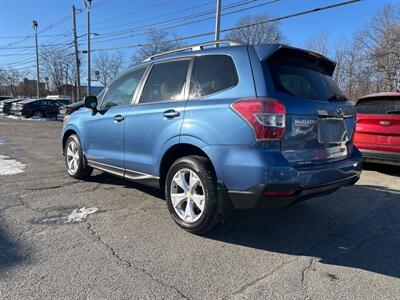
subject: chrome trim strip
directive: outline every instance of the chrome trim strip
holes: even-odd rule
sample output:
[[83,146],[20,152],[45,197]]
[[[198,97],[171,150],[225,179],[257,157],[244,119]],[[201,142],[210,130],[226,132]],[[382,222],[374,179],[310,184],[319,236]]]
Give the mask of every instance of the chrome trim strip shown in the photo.
[[122,168],[111,165],[103,163],[97,162],[98,161],[88,160],[88,162],[104,166],[105,167],[109,167],[113,169],[125,170]]
[[106,164],[91,160],[88,160],[87,162],[89,166],[115,175],[125,177],[132,180],[148,180],[150,179],[159,180],[159,178],[160,177],[149,174],[131,170],[127,169],[126,170],[122,168]]
[[89,166],[118,176],[124,177],[124,170],[121,168],[109,165],[91,160],[88,160],[87,162]]
[[139,172],[126,169],[125,173],[125,177],[134,180],[143,180],[154,179],[158,180],[159,178],[159,177],[144,173]]

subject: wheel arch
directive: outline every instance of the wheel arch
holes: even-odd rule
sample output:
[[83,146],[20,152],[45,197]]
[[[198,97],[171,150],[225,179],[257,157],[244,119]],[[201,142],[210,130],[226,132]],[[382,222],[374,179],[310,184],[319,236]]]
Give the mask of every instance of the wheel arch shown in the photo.
[[62,152],[64,152],[65,144],[67,140],[70,136],[74,134],[77,135],[80,141],[82,146],[82,141],[80,137],[79,131],[74,127],[72,126],[70,126],[66,128],[63,133],[61,142],[62,144]]
[[160,161],[159,167],[160,187],[163,188],[164,184],[167,173],[171,165],[178,159],[186,156],[195,155],[207,158],[211,164],[213,174],[217,178],[214,166],[209,155],[201,148],[197,145],[192,144],[188,143],[179,143],[174,145],[173,145],[164,152]]

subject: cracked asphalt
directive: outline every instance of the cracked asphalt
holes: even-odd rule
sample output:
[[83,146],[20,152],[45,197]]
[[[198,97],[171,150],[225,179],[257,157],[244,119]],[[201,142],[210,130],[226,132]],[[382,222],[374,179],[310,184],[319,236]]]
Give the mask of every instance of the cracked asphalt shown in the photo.
[[[237,211],[232,213],[224,223],[204,237],[192,235],[178,228],[170,217],[165,202],[158,191],[96,171],[88,181],[77,181],[67,176],[59,145],[59,136],[62,124],[57,122],[24,121],[0,118],[0,155],[8,155],[27,165],[25,173],[0,177],[0,299],[71,299],[125,299],[129,298],[174,299],[184,298],[193,299],[235,298],[242,299],[397,299],[400,293],[400,168],[369,165],[356,186],[343,188],[332,195],[316,198],[280,211]],[[98,211],[79,223],[45,222],[70,214],[73,210],[84,207],[98,207]]]

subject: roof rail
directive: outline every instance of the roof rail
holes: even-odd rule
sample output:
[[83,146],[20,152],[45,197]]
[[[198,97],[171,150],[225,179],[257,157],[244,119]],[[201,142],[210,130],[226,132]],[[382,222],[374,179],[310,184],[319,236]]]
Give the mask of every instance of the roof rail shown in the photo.
[[183,47],[181,48],[176,49],[167,51],[150,56],[143,60],[145,62],[149,61],[155,58],[166,55],[187,50],[196,51],[203,49],[206,46],[217,45],[222,44],[226,44],[230,46],[236,46],[243,45],[240,43],[235,41],[227,40],[222,40],[218,41],[214,41],[197,44]]

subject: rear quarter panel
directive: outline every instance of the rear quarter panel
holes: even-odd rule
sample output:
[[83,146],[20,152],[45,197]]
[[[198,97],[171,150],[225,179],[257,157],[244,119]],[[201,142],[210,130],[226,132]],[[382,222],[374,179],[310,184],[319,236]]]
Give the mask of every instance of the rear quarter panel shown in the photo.
[[228,53],[223,53],[217,48],[201,52],[201,55],[212,54],[223,54],[231,56],[236,68],[239,80],[237,85],[222,91],[197,99],[188,100],[185,110],[185,115],[181,133],[181,142],[185,143],[191,138],[195,138],[208,145],[226,145],[251,144],[255,142],[253,133],[250,128],[229,106],[238,99],[256,97],[255,85],[254,81],[252,68],[249,57],[247,47],[230,47]]

